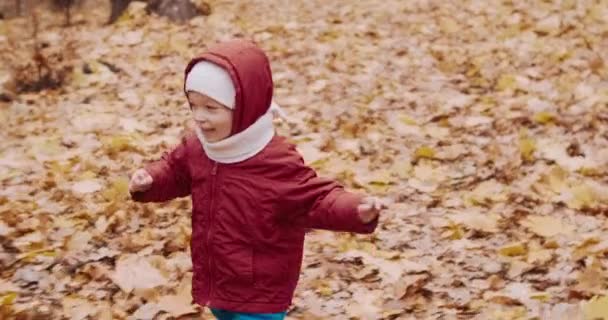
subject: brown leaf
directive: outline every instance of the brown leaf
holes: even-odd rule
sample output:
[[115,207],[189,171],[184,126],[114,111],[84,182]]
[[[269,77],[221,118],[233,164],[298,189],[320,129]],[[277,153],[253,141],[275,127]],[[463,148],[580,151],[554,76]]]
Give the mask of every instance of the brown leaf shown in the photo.
[[125,255],[117,262],[115,271],[111,276],[111,278],[124,292],[129,293],[134,290],[143,289],[152,289],[156,287],[166,285],[168,280],[164,277],[158,269],[152,266],[146,258],[135,255]]
[[429,281],[431,275],[424,273],[426,274],[406,275],[404,276],[395,283],[394,288],[394,292],[395,296],[399,299],[415,294],[419,290]]

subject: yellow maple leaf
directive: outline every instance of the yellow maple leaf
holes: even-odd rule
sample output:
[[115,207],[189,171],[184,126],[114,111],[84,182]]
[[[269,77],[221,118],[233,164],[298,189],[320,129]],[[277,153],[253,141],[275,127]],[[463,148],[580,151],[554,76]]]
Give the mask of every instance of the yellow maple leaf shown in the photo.
[[403,115],[399,117],[399,120],[403,123],[409,125],[415,125],[417,124],[415,120],[415,119],[412,118],[406,115]]
[[512,90],[517,88],[517,83],[515,77],[512,75],[506,74],[502,74],[504,75],[501,75],[497,82],[496,87],[497,90],[501,91]]
[[124,12],[118,18],[115,23],[122,25],[128,25],[135,24],[136,20],[141,20],[147,15],[146,10],[147,3],[137,1],[130,4]]
[[338,249],[341,252],[346,252],[352,250],[357,250],[361,247],[358,241],[350,236],[343,240],[344,241],[339,242]]
[[332,296],[334,293],[332,289],[329,286],[325,285],[320,286],[322,287],[317,288],[316,292],[320,294],[321,296],[328,297]]
[[546,111],[542,111],[537,113],[536,113],[533,118],[534,121],[541,124],[546,124],[551,123],[555,121],[555,115],[552,113]]
[[593,254],[593,248],[596,244],[600,243],[600,239],[596,236],[592,236],[587,238],[580,244],[577,247],[573,252],[572,254],[573,258],[573,260],[577,261],[578,260],[589,255]]
[[461,239],[464,235],[464,231],[460,225],[451,221],[450,220],[448,226],[447,224],[447,229],[442,235],[442,237],[451,239],[452,240],[457,240]]
[[435,150],[430,147],[426,146],[422,146],[417,149],[416,150],[414,155],[416,159],[426,158],[430,159],[434,158],[435,154]]
[[598,176],[603,174],[601,170],[597,168],[589,167],[582,167],[576,171],[582,175],[590,177]]
[[80,175],[80,180],[88,180],[92,179],[97,178],[98,174],[92,171],[88,170],[84,172]]
[[9,305],[13,303],[13,302],[17,297],[17,293],[11,292],[0,297],[0,305]]
[[535,141],[531,139],[526,137],[522,137],[519,141],[519,148],[522,159],[526,161],[531,161],[535,158],[533,156],[536,149],[536,145]]
[[560,166],[554,166],[550,171],[545,177],[552,191],[558,194],[560,193],[568,187],[566,180],[568,177],[569,173]]
[[131,142],[131,137],[122,135],[118,135],[108,138],[104,143],[106,151],[110,154],[115,154],[119,152],[133,149]]
[[596,195],[593,189],[588,186],[589,185],[583,184],[575,186],[570,189],[571,197],[567,203],[568,206],[573,209],[580,210],[580,209],[593,207],[597,203]]
[[551,294],[546,292],[534,292],[536,293],[532,293],[530,296],[531,299],[540,300],[538,301],[546,302],[550,300],[551,298]]
[[600,297],[596,296],[587,302],[583,303],[582,307],[584,315],[584,319],[587,320],[608,319],[608,297],[606,296]]
[[114,180],[110,186],[102,192],[103,197],[110,202],[114,202],[122,200],[129,196],[128,186],[129,182],[127,178],[121,178]]
[[511,243],[500,248],[498,252],[500,255],[507,256],[517,256],[524,255],[527,253],[527,249],[523,243]]
[[58,254],[55,250],[51,249],[37,249],[39,250],[34,250],[20,254],[18,257],[19,258],[27,262],[31,262],[35,261],[36,257],[40,256],[49,257],[56,257]]
[[504,320],[520,320],[527,319],[527,311],[524,307],[518,306],[508,310],[495,310],[489,319]]

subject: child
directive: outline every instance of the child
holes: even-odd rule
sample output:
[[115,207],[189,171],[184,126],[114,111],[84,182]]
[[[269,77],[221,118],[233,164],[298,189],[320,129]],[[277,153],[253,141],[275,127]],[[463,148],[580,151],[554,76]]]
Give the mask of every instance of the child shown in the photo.
[[162,159],[136,171],[131,179],[129,187],[133,200],[143,202],[159,202],[190,195],[193,199],[191,248],[193,267],[192,293],[195,302],[203,306],[209,306],[217,319],[283,319],[291,302],[300,272],[306,228],[363,233],[372,233],[377,225],[379,212],[383,207],[377,199],[347,192],[335,182],[317,177],[315,171],[305,165],[295,146],[275,134],[272,119],[272,111],[278,107],[272,103],[273,85],[268,58],[263,51],[248,41],[237,40],[217,45],[187,65],[185,73],[185,90],[196,126],[194,132],[186,135],[178,146],[163,155]]

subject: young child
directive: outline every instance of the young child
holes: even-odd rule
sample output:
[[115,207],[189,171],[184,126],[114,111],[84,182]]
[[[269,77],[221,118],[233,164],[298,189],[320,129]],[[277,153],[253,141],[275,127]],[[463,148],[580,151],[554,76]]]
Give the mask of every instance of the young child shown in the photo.
[[272,102],[273,84],[269,62],[264,52],[251,42],[236,40],[214,46],[201,56],[192,60],[186,67],[184,87],[196,126],[194,132],[186,135],[172,151],[163,155],[162,159],[136,171],[132,176],[129,187],[133,200],[143,202],[160,202],[191,195],[193,204],[191,248],[193,267],[192,295],[197,304],[210,307],[217,319],[283,319],[291,302],[299,276],[303,254],[303,246],[306,230],[311,228],[362,233],[372,233],[376,227],[380,210],[384,208],[377,199],[347,192],[337,182],[317,177],[314,170],[305,165],[295,146],[275,134],[272,115],[277,106]]

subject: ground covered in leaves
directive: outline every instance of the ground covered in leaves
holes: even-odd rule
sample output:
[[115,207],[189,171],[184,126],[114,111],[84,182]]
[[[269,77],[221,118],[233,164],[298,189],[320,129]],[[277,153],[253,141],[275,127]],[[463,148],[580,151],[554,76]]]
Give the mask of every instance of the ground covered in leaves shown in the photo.
[[[608,2],[603,0],[505,1],[374,0],[356,1],[241,1],[211,0],[212,14],[180,25],[146,14],[136,2],[117,24],[105,26],[86,21],[96,10],[75,13],[77,24],[66,29],[43,13],[36,39],[32,38],[29,18],[0,21],[0,80],[4,89],[0,114],[0,318],[154,319],[209,317],[209,313],[190,304],[189,201],[185,199],[164,204],[142,205],[128,201],[127,179],[146,159],[153,159],[177,141],[190,120],[182,90],[184,64],[211,42],[244,36],[255,38],[271,57],[278,100],[290,117],[278,125],[280,132],[290,137],[320,174],[337,178],[349,187],[387,198],[392,202],[373,237],[314,231],[309,237],[302,276],[288,319],[581,319],[608,318],[608,231],[608,64]],[[55,88],[35,92],[39,74],[57,82]]]

